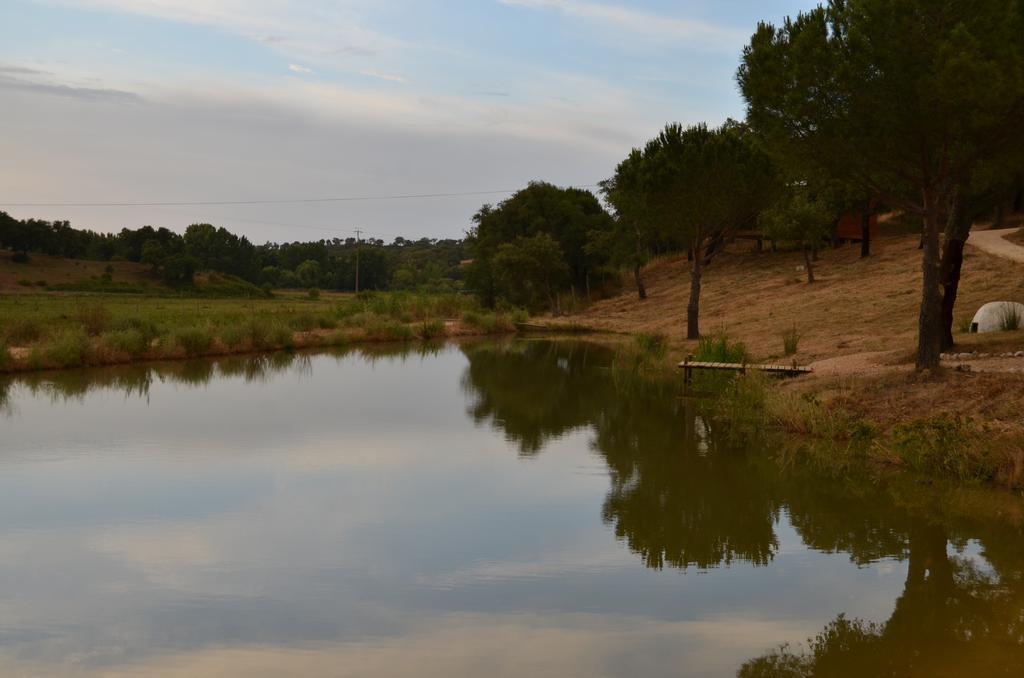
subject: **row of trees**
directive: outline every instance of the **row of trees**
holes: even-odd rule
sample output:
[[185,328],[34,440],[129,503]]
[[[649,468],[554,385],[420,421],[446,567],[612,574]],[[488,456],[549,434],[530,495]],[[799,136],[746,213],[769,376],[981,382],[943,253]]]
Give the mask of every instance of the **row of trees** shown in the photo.
[[879,200],[921,218],[923,288],[919,318],[918,369],[937,368],[941,349],[952,344],[952,316],[963,259],[963,247],[975,218],[1018,188],[1024,161],[1024,136],[1019,133],[1024,114],[1024,4],[1018,0],[832,0],[826,5],[785,20],[781,26],[762,23],[745,49],[737,80],[748,106],[747,123],[792,184],[809,185],[822,180]]
[[0,211],[0,248],[10,249],[22,260],[33,252],[52,256],[107,261],[129,261],[147,264],[165,283],[176,286],[190,285],[197,271],[213,271],[233,275],[258,285],[273,287],[354,290],[358,282],[360,289],[421,289],[448,291],[460,287],[462,274],[460,264],[464,256],[462,240],[407,239],[399,237],[388,245],[381,240],[357,241],[353,238],[274,244],[254,245],[247,238],[208,224],[193,224],[180,234],[165,228],[142,227],[109,234],[73,228],[68,221],[18,220]]

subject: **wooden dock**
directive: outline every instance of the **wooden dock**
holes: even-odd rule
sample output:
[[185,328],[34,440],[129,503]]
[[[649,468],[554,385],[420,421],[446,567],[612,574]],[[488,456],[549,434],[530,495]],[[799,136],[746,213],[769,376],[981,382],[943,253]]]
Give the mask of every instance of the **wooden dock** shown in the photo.
[[684,382],[688,384],[692,382],[694,370],[727,371],[746,373],[748,370],[790,376],[813,373],[812,367],[799,366],[794,362],[790,365],[711,362],[692,361],[689,357],[677,366],[684,371]]

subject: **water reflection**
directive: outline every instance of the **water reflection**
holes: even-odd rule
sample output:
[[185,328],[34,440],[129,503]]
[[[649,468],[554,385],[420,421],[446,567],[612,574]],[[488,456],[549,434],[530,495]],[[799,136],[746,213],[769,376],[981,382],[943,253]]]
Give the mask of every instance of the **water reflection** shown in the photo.
[[697,401],[679,398],[675,381],[641,381],[615,373],[610,348],[574,342],[481,342],[452,346],[387,346],[31,375],[0,383],[9,404],[0,435],[0,675],[170,675],[717,676],[742,670],[745,676],[874,675],[1012,674],[1021,668],[1024,542],[1019,501],[979,490],[945,490],[898,477],[831,477],[799,465],[780,463],[773,440],[742,440]]
[[476,398],[471,412],[502,430],[526,452],[535,453],[549,440],[586,425],[594,430],[593,445],[611,470],[611,487],[602,510],[603,517],[648,567],[711,568],[738,560],[766,566],[780,547],[777,528],[782,510],[807,547],[830,553],[843,552],[861,567],[887,558],[907,562],[907,578],[890,617],[879,625],[839,616],[806,649],[788,648],[749,662],[741,676],[958,675],[980,665],[991,668],[993,676],[1024,674],[1024,542],[1017,500],[972,490],[943,490],[919,485],[906,478],[827,478],[809,468],[782,466],[770,452],[771,441],[741,447],[725,432],[729,424],[706,415],[700,402],[678,398],[658,384],[623,392],[607,370],[611,355],[558,343],[532,343],[504,351],[480,346],[468,351],[467,388]]

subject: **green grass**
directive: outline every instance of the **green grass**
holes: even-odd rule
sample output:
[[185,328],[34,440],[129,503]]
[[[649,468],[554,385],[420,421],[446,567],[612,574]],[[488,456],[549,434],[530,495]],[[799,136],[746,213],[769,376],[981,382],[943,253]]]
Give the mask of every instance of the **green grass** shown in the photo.
[[44,350],[45,359],[57,366],[65,368],[85,365],[90,355],[91,347],[89,336],[83,328],[64,328],[55,334]]
[[798,349],[801,336],[795,326],[783,333],[782,337],[784,353],[785,356],[792,356],[796,354]]
[[[134,359],[201,355],[214,350],[246,351],[291,348],[297,345],[328,345],[351,341],[408,341],[418,337],[433,338],[443,336],[445,319],[477,317],[483,333],[501,333],[515,331],[509,316],[484,312],[473,298],[454,294],[365,293],[358,295],[321,294],[316,300],[302,294],[263,298],[234,298],[218,299],[112,295],[57,295],[41,293],[0,297],[0,339],[9,347],[28,348],[36,357],[30,361],[22,359],[16,367],[31,369],[57,363],[49,357],[51,345],[59,340],[66,349],[72,336],[98,337],[94,362],[123,361],[126,355]],[[61,365],[74,361],[63,356],[75,352],[62,350]]]
[[187,356],[197,356],[202,355],[208,351],[213,341],[214,337],[212,333],[208,328],[202,327],[187,327],[176,330],[171,336],[174,345],[181,348]]
[[724,331],[701,337],[694,357],[696,361],[707,362],[744,363],[749,360],[749,354],[744,344],[740,342],[732,342]]

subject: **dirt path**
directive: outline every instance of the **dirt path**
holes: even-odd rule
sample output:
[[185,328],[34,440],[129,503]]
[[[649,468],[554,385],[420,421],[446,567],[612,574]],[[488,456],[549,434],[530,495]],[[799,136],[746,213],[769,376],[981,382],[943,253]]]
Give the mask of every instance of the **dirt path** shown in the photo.
[[992,255],[1024,264],[1024,247],[1006,239],[1006,236],[1010,235],[1020,229],[1014,228],[1008,229],[973,231],[969,237],[968,244]]

